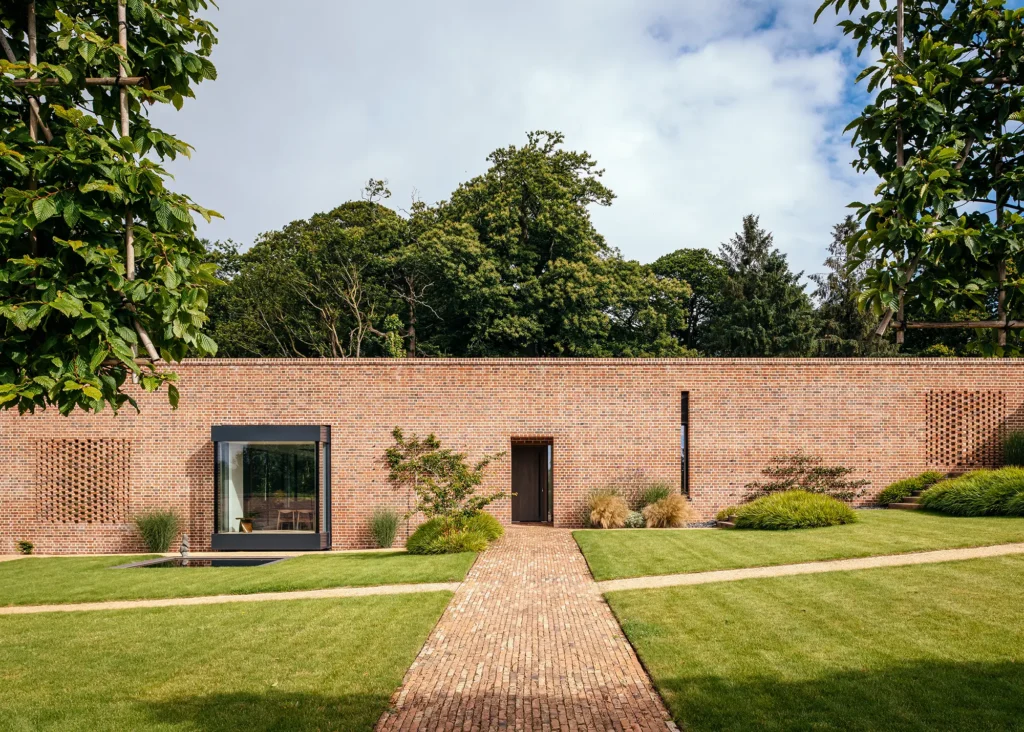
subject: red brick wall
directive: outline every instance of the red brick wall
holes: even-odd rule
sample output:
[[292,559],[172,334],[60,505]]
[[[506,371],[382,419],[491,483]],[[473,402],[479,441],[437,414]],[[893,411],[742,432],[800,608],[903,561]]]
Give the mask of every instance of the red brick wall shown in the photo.
[[[389,487],[381,458],[396,424],[411,433],[435,432],[446,445],[478,456],[506,452],[490,468],[486,489],[509,490],[511,439],[542,438],[553,441],[554,520],[558,526],[579,526],[585,496],[591,489],[642,476],[679,485],[680,392],[690,392],[691,498],[703,518],[739,498],[771,456],[802,450],[850,467],[871,482],[868,499],[896,479],[932,468],[950,468],[928,463],[929,447],[935,456],[935,436],[969,434],[972,441],[993,444],[1006,429],[1024,429],[1024,360],[507,360],[366,360],[192,360],[180,366],[181,408],[170,412],[164,395],[140,395],[141,416],[129,411],[62,418],[53,410],[35,415],[0,414],[0,553],[12,552],[17,539],[33,540],[39,552],[64,553],[142,550],[131,524],[69,524],[48,522],[39,507],[39,440],[87,438],[131,440],[130,511],[172,506],[186,516],[194,549],[207,548],[213,521],[213,451],[209,433],[212,424],[329,424],[332,428],[333,545],[337,549],[369,546],[368,517],[375,505],[388,504],[404,510],[409,500]],[[935,392],[980,392],[986,414],[927,421],[928,403],[967,404],[971,399],[935,399]],[[494,513],[507,522],[511,509],[507,500],[493,506]],[[977,450],[980,462],[999,461],[988,448]]]

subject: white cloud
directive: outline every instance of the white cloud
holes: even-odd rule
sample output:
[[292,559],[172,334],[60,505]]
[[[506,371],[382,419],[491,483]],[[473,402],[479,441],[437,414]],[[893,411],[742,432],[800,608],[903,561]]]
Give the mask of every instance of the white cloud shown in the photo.
[[222,38],[214,57],[221,74],[179,113],[160,111],[158,121],[198,147],[192,160],[173,165],[179,188],[227,217],[203,229],[203,235],[249,243],[256,234],[356,197],[369,177],[388,178],[396,206],[405,206],[414,190],[427,202],[447,197],[457,184],[486,169],[485,157],[493,148],[523,141],[526,129],[557,129],[566,133],[569,147],[588,150],[607,171],[605,181],[619,196],[612,208],[594,212],[599,229],[626,255],[646,262],[683,245],[715,248],[738,228],[743,213],[758,212],[796,268],[817,270],[832,226],[870,183],[848,169],[849,143],[837,135],[849,114],[838,114],[851,79],[837,50],[832,22],[811,26],[815,0],[683,2],[642,1],[525,0],[515,3],[381,1],[361,4],[308,0],[287,4],[235,0],[214,15]]

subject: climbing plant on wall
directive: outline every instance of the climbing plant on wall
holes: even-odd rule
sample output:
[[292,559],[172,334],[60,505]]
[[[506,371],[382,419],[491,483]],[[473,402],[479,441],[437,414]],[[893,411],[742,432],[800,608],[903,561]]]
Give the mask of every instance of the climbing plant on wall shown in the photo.
[[132,375],[147,392],[166,387],[172,407],[178,403],[171,363],[189,355],[215,354],[216,344],[201,330],[206,322],[207,286],[216,283],[215,265],[204,263],[204,248],[196,236],[194,217],[217,215],[168,188],[162,161],[191,153],[189,145],[152,125],[146,109],[164,103],[179,109],[198,83],[217,76],[209,57],[215,41],[215,27],[199,16],[207,7],[207,0],[105,0],[5,0],[0,10],[0,286],[0,406],[26,411],[53,406],[64,412],[136,405],[127,382]]

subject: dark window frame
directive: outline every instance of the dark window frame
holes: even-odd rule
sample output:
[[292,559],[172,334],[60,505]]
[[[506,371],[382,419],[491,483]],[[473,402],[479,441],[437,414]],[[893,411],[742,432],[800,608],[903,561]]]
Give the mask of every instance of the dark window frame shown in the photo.
[[[214,481],[214,500],[212,544],[214,549],[228,550],[276,551],[322,549],[331,547],[331,463],[330,458],[331,430],[329,425],[216,425],[211,427],[211,439],[213,443]],[[220,478],[221,444],[229,442],[307,442],[315,444],[315,474],[317,478],[314,521],[315,531],[297,533],[293,535],[256,533],[250,534],[219,533],[220,509],[217,491]]]

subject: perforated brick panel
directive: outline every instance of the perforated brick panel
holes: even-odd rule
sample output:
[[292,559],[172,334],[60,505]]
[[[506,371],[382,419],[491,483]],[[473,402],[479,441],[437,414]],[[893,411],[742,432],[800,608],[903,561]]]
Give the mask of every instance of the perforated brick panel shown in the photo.
[[960,468],[993,467],[1000,463],[1006,411],[1006,397],[1004,391],[948,391],[932,390],[926,394],[926,420],[928,461],[930,465],[954,469]]
[[36,507],[38,520],[54,523],[114,524],[126,523],[129,516],[129,493],[131,466],[131,441],[120,439],[64,439],[38,441]]

